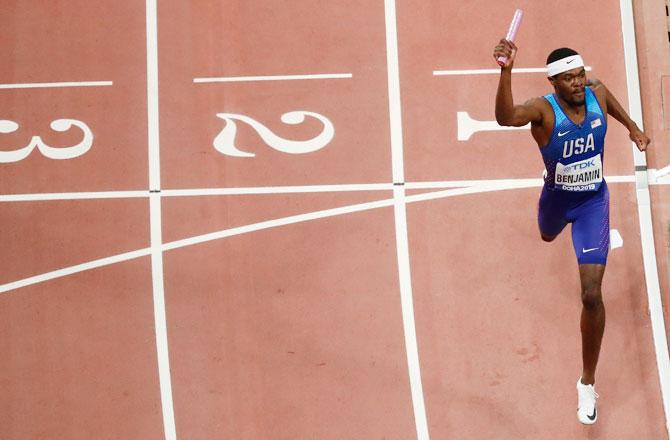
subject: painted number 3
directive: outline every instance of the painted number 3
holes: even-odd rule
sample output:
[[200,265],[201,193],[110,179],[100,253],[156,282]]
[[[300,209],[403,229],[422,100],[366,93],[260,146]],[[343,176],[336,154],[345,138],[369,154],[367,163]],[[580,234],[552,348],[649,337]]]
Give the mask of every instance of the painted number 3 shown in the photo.
[[[40,136],[33,136],[28,145],[20,149],[9,151],[0,151],[0,163],[9,163],[21,161],[31,154],[36,147],[45,157],[58,160],[69,159],[75,158],[84,154],[91,148],[93,141],[93,134],[87,125],[81,121],[70,119],[58,119],[51,122],[50,126],[54,131],[63,132],[70,130],[74,126],[82,130],[84,134],[83,140],[76,145],[69,147],[58,148],[49,146],[42,140]],[[17,131],[19,126],[16,122],[8,120],[0,120],[0,133],[7,134]]]

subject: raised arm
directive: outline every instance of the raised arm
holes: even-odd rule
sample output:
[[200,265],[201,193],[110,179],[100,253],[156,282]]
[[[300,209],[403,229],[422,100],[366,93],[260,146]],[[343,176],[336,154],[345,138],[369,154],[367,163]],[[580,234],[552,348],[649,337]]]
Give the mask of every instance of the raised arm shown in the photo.
[[496,97],[495,114],[497,123],[503,126],[523,126],[529,123],[538,124],[542,123],[542,114],[537,105],[536,106],[537,99],[532,99],[521,105],[514,105],[511,86],[511,73],[517,49],[513,42],[504,39],[495,47],[493,55],[495,59],[503,55],[507,57],[507,61],[501,68],[501,72]]
[[640,151],[645,151],[651,141],[648,136],[644,133],[630,117],[618,101],[605,85],[600,81],[596,79],[590,79],[588,83],[594,90],[602,89],[605,95],[606,107],[607,113],[613,117],[628,129],[630,138],[636,145]]

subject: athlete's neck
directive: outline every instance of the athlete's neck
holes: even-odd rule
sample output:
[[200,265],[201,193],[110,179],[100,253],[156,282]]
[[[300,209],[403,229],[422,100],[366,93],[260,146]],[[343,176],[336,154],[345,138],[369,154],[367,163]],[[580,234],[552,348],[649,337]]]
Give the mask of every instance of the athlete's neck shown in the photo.
[[570,111],[576,113],[581,114],[585,110],[586,102],[585,100],[580,103],[576,103],[567,101],[562,97],[558,94],[555,94],[562,108]]

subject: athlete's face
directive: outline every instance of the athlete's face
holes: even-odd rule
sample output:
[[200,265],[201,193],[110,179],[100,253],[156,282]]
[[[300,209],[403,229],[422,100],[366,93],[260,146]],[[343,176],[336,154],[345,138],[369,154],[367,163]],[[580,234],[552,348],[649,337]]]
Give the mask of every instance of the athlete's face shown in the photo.
[[585,98],[586,73],[584,67],[580,67],[559,74],[549,79],[556,92],[564,101],[573,106],[580,106],[584,104]]

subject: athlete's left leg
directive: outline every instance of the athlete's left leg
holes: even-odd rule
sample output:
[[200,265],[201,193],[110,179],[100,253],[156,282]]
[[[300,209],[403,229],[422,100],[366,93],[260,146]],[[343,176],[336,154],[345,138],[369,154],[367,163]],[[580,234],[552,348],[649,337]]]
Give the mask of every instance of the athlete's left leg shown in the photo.
[[582,378],[577,382],[578,402],[577,417],[582,424],[594,424],[597,419],[596,400],[598,396],[594,388],[596,371],[605,325],[606,318],[601,289],[609,248],[609,194],[605,183],[603,182],[602,188],[588,200],[579,205],[568,214],[573,219],[572,230],[573,245],[578,260],[581,286],[582,311],[580,325],[582,337],[582,351],[583,365]]
[[583,366],[582,377],[577,383],[577,417],[580,422],[587,425],[594,424],[597,420],[597,414],[596,401],[598,397],[594,387],[596,370],[605,326],[605,308],[602,301],[601,284],[605,268],[605,264],[580,264],[579,268],[581,284],[581,295],[583,307],[581,317],[581,324]]
[[582,356],[583,360],[582,383],[587,385],[595,383],[595,376],[606,320],[605,307],[602,298],[601,286],[605,268],[605,264],[579,264],[581,287],[582,310],[580,324],[582,340]]
[[595,375],[605,324],[605,308],[603,303],[601,286],[609,249],[609,192],[604,182],[602,189],[589,200],[578,207],[569,214],[575,218],[572,227],[573,246],[578,260],[581,286],[581,300],[583,305],[580,324],[582,336],[582,346],[583,368],[582,383],[587,385],[595,383]]
[[601,188],[568,212],[567,219],[572,222],[572,242],[579,266],[582,308],[580,325],[582,338],[582,353],[583,365],[582,376],[578,381],[576,386],[578,395],[577,416],[581,423],[589,425],[595,423],[597,419],[596,401],[598,397],[594,387],[596,371],[605,325],[606,316],[602,296],[602,284],[609,248],[609,194],[606,183],[603,181]]

